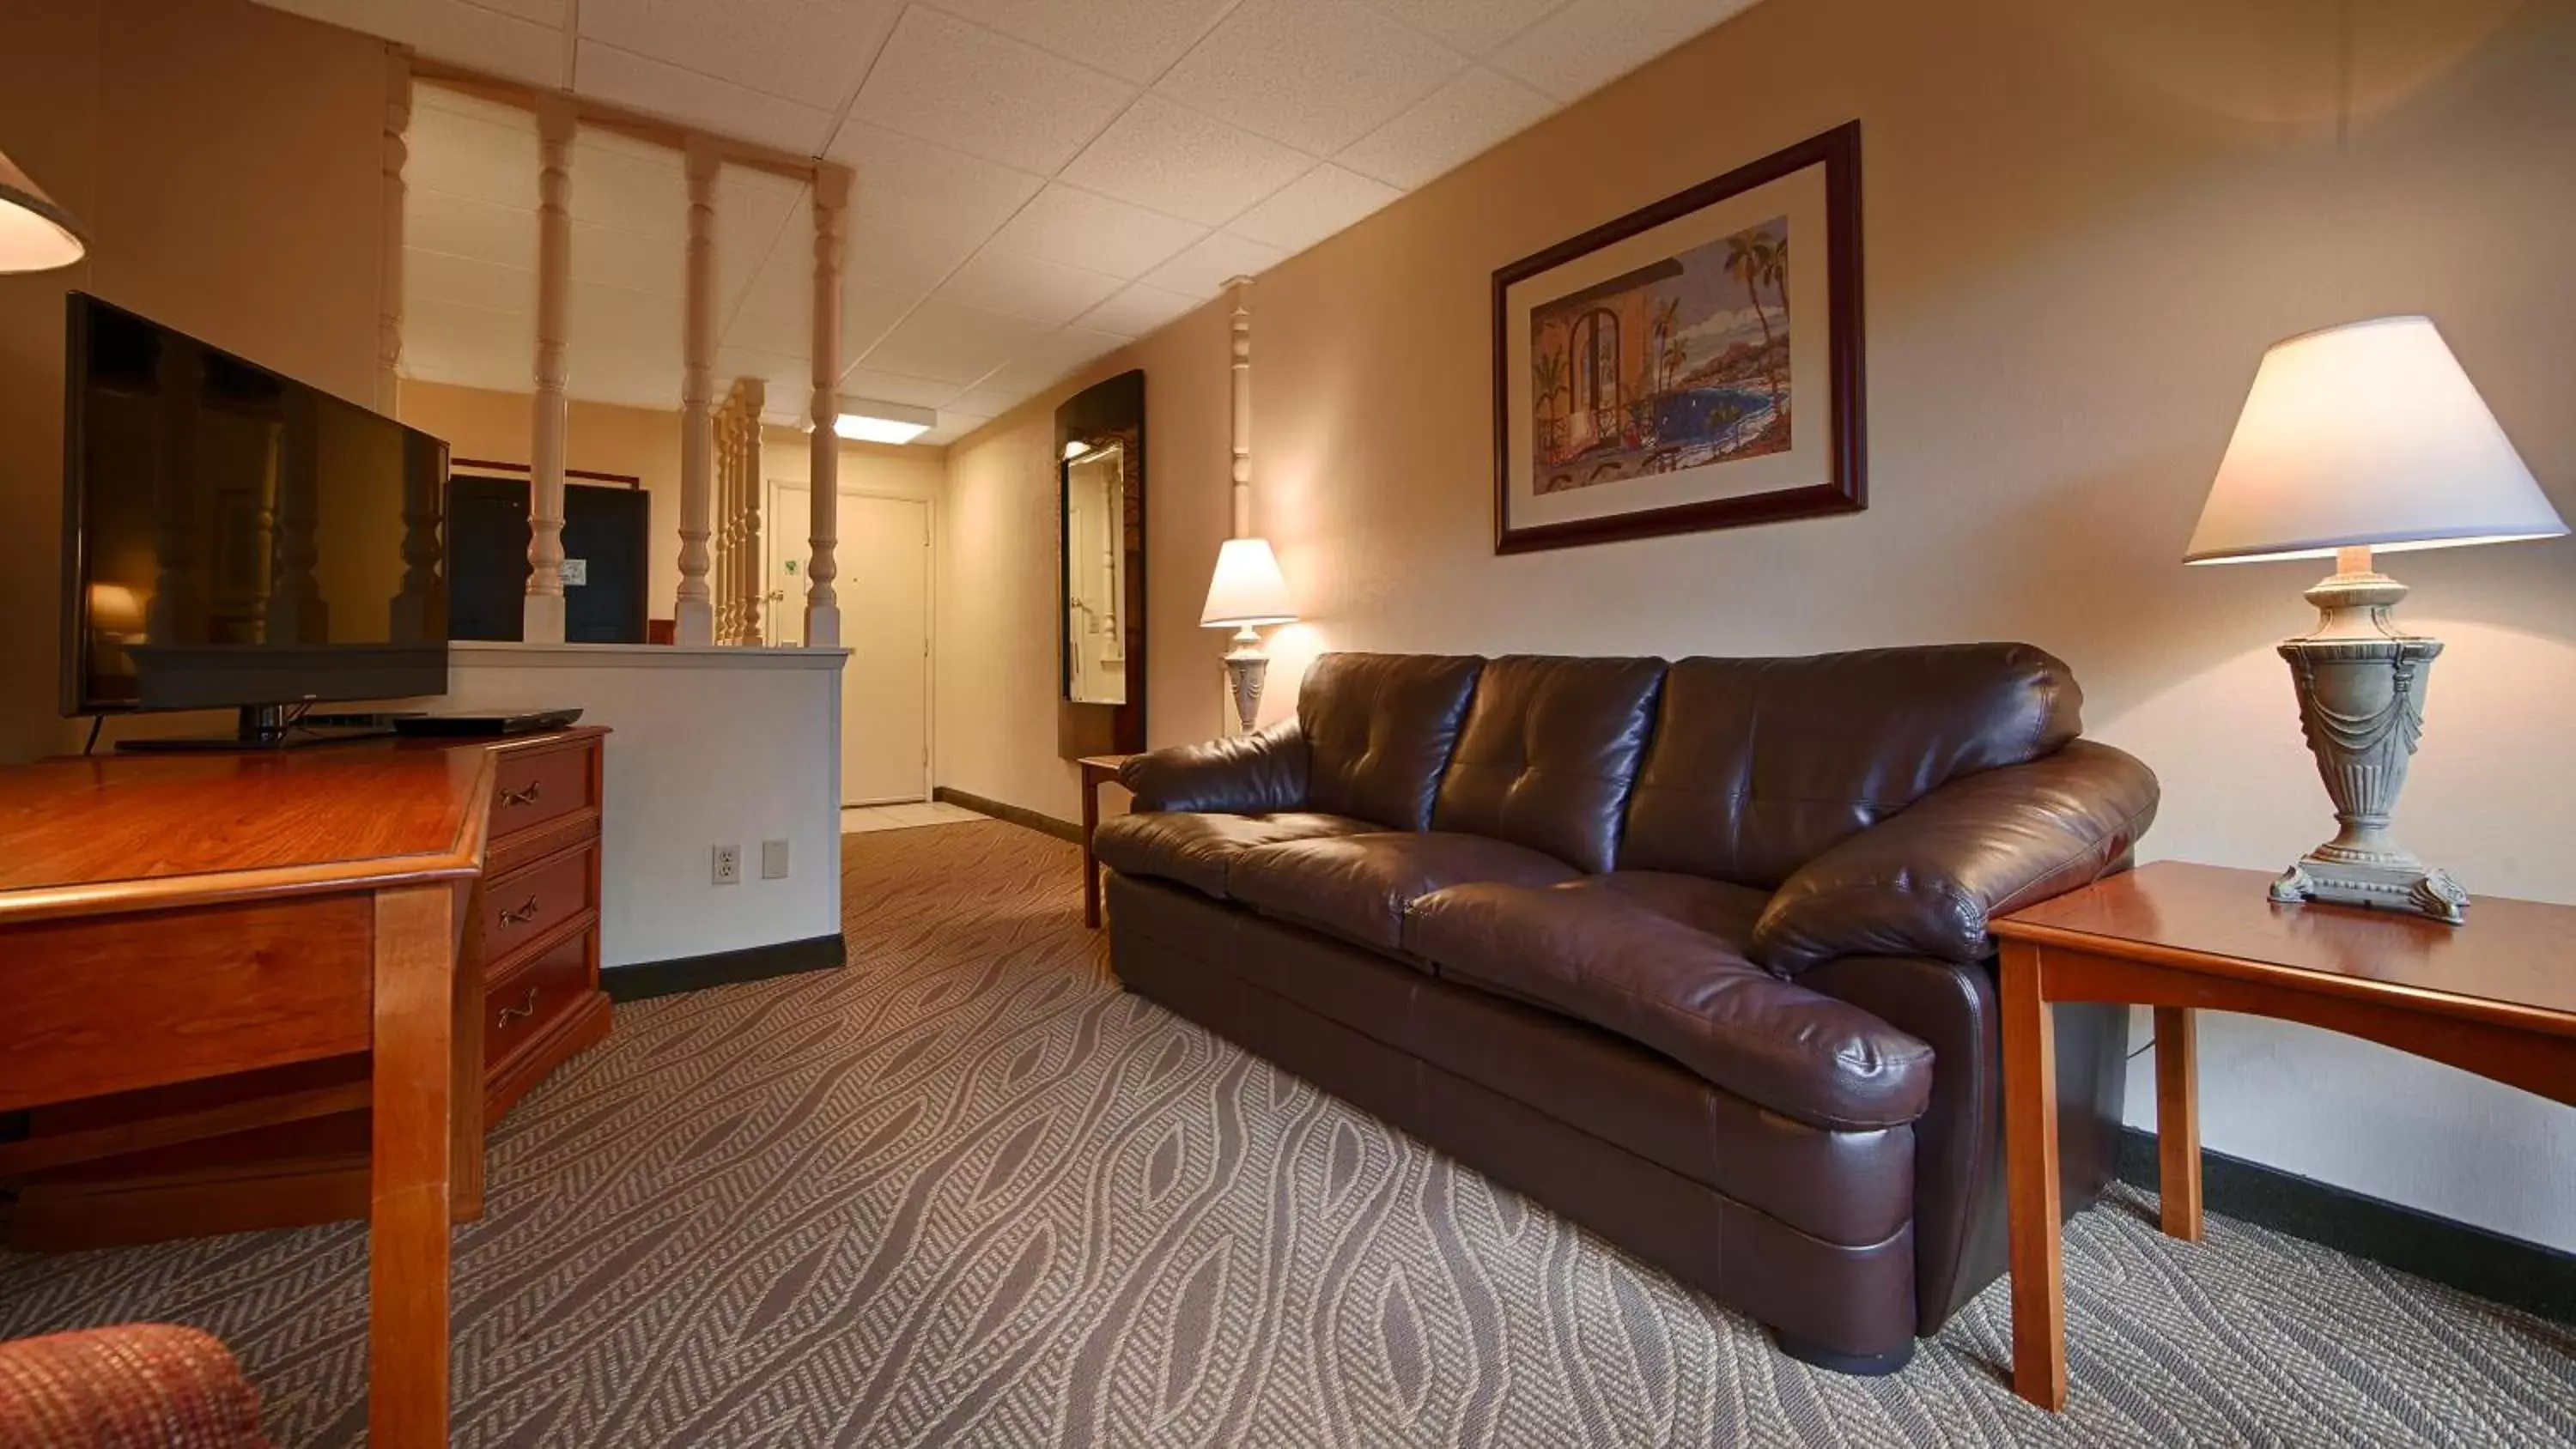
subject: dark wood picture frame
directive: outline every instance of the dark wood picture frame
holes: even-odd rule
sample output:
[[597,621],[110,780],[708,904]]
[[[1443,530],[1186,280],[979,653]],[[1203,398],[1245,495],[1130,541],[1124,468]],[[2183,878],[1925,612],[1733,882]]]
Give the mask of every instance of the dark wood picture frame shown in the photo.
[[[1860,124],[1856,119],[1651,204],[1494,271],[1492,282],[1492,314],[1495,552],[1509,554],[1859,511],[1866,507],[1866,448],[1861,257]],[[1827,337],[1828,477],[1815,484],[1600,517],[1516,527],[1510,525],[1511,460],[1509,287],[1606,246],[1819,164],[1825,171]]]

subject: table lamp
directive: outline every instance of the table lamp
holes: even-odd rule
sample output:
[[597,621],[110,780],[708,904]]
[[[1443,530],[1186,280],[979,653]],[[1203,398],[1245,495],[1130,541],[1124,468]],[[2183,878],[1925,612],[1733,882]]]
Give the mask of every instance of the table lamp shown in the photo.
[[1254,729],[1268,664],[1257,629],[1261,626],[1295,621],[1296,613],[1270,544],[1260,537],[1237,537],[1223,543],[1202,614],[1202,627],[1236,627],[1225,662],[1232,698],[1243,733]]
[[85,243],[78,224],[4,154],[0,152],[0,273],[41,271],[72,264],[84,255]]
[[2292,672],[2304,732],[2335,808],[2339,831],[2284,872],[2270,888],[2275,902],[2320,901],[2417,912],[2457,925],[2464,920],[2469,897],[2447,873],[2427,866],[2391,838],[2390,822],[2420,734],[2428,672],[2442,641],[2404,633],[2392,616],[2407,587],[2373,569],[2373,553],[2561,536],[2567,529],[2429,319],[2398,315],[2327,328],[2275,343],[2264,356],[2186,553],[2188,564],[2335,557],[2336,571],[2304,594],[2321,612],[2316,632],[2278,645]]

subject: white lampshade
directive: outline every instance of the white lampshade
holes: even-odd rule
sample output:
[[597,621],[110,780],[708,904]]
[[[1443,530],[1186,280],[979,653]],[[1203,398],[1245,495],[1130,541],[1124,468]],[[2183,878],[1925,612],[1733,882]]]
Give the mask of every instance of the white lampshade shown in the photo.
[[76,222],[4,154],[0,154],[0,273],[41,271],[72,264],[84,255],[86,245]]
[[1291,622],[1297,615],[1269,542],[1260,538],[1236,538],[1222,545],[1200,622],[1207,627],[1255,626]]
[[2266,352],[2186,553],[2190,564],[2331,556],[2338,547],[2361,545],[2389,551],[2560,536],[2568,531],[2429,318],[2398,315],[2323,329],[2278,342]]

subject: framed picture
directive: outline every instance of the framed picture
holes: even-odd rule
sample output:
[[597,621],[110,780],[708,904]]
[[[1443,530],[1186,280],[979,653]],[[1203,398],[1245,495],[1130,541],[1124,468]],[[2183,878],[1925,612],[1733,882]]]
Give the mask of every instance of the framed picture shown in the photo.
[[1865,506],[1859,203],[1859,124],[1853,121],[1497,270],[1493,278],[1497,553],[1512,553],[1858,510]]

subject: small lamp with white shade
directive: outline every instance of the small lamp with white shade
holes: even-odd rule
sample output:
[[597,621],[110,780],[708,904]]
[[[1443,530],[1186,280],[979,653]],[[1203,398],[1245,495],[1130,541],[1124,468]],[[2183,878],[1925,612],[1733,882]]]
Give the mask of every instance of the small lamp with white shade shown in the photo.
[[0,152],[0,273],[43,271],[73,264],[85,254],[85,242],[80,226],[4,154]]
[[1237,537],[1223,542],[1202,613],[1202,627],[1235,627],[1225,664],[1232,698],[1243,733],[1254,730],[1269,661],[1257,631],[1261,626],[1292,622],[1298,617],[1269,541],[1258,537]]
[[2458,924],[2469,897],[2446,872],[2425,865],[2391,837],[2390,822],[2421,730],[2426,679],[2442,641],[2404,633],[2392,616],[2408,588],[2374,569],[2372,553],[2556,537],[2568,531],[2429,318],[2401,315],[2348,324],[2288,338],[2266,352],[2186,553],[2189,564],[2335,557],[2337,570],[2304,595],[2321,613],[2316,632],[2278,646],[2292,671],[2304,731],[2336,810],[2339,832],[2284,872],[2270,890],[2277,902],[2322,901],[2411,911]]

